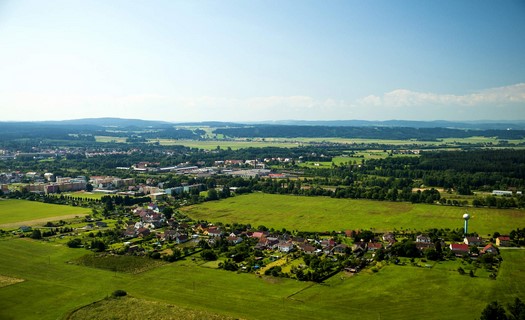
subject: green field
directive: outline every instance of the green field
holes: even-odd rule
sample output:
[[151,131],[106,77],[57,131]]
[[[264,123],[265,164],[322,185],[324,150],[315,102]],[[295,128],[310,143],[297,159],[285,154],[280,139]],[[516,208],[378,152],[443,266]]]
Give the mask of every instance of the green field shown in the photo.
[[88,267],[135,274],[143,272],[160,266],[165,264],[165,262],[161,260],[150,259],[146,257],[131,256],[125,255],[109,255],[105,254],[101,255],[91,254],[87,254],[71,262]]
[[403,202],[386,202],[367,200],[335,199],[324,197],[312,197],[277,195],[257,193],[229,198],[224,200],[208,202],[180,209],[194,219],[206,220],[210,222],[237,223],[249,223],[253,226],[265,225],[269,228],[308,231],[333,231],[365,229],[371,229],[375,231],[386,231],[408,229],[423,231],[432,228],[463,228],[462,216],[467,209],[470,214],[469,231],[479,233],[482,237],[497,231],[503,234],[525,224],[525,210],[509,209],[466,208],[449,206],[414,204]]
[[198,311],[189,309],[181,308],[175,305],[126,296],[119,298],[108,298],[75,311],[72,315],[68,317],[68,320],[104,320],[108,319],[108,315],[113,315],[118,314],[120,319],[133,320],[153,319],[158,320],[167,320],[174,319],[175,314],[177,320],[196,320],[200,319],[219,320],[234,319],[204,311]]
[[57,198],[58,197],[61,195],[68,196],[76,198],[89,199],[94,199],[98,200],[107,195],[108,194],[102,193],[97,193],[82,191],[76,191],[78,192],[63,193],[59,195],[60,194],[56,194]]
[[[307,144],[332,143],[347,144],[351,145],[358,144],[373,144],[390,145],[399,147],[406,146],[412,148],[417,148],[433,146],[446,146],[455,147],[466,144],[490,144],[494,147],[522,144],[525,140],[508,140],[506,145],[500,145],[500,140],[494,137],[445,138],[438,141],[399,140],[383,139],[342,138],[263,138],[247,138],[223,139],[222,135],[217,135],[217,138],[213,140],[208,138],[213,136],[210,128],[202,128],[207,132],[206,136],[208,139],[204,140],[172,139],[151,139],[147,141],[150,143],[158,143],[165,146],[176,145],[181,145],[193,148],[209,150],[216,149],[218,146],[223,149],[230,148],[234,150],[251,147],[255,148],[272,147],[276,147],[291,148]],[[127,143],[127,137],[105,136],[95,136],[96,141],[106,143]],[[382,150],[375,150],[381,153]]]
[[32,225],[44,223],[48,221],[59,220],[63,218],[70,218],[90,214],[91,210],[86,208],[74,207],[64,205],[46,204],[39,202],[20,200],[0,200],[0,228],[16,228],[24,224],[27,225]]
[[116,143],[125,143],[127,142],[127,138],[125,137],[105,136],[95,136],[96,143],[97,142],[101,142],[105,143],[109,142]]
[[[525,300],[525,250],[507,250],[502,252],[503,261],[496,281],[480,277],[472,278],[460,275],[454,270],[456,262],[445,262],[430,269],[407,266],[385,265],[377,273],[365,272],[352,276],[341,273],[322,284],[309,283],[280,278],[261,277],[251,274],[241,274],[202,267],[191,261],[180,261],[137,274],[119,273],[67,263],[87,253],[85,249],[70,249],[62,245],[27,239],[0,240],[0,274],[7,277],[26,280],[0,288],[0,319],[59,319],[77,309],[103,299],[118,289],[125,290],[130,295],[138,299],[172,305],[199,313],[206,312],[244,319],[376,319],[380,318],[397,319],[471,319],[477,317],[488,302],[496,299],[503,303],[510,302],[515,296]],[[115,308],[109,310],[106,319],[126,317]]]
[[149,140],[150,143],[154,143],[157,142],[161,145],[182,145],[188,147],[200,149],[211,150],[215,149],[219,146],[221,149],[225,149],[230,148],[233,150],[237,150],[243,148],[248,148],[250,147],[257,148],[270,147],[268,146],[276,147],[289,148],[296,147],[299,145],[298,143],[277,141],[269,139],[268,141],[243,139],[229,140],[205,140],[201,141],[195,140],[160,139],[156,139],[154,140]]

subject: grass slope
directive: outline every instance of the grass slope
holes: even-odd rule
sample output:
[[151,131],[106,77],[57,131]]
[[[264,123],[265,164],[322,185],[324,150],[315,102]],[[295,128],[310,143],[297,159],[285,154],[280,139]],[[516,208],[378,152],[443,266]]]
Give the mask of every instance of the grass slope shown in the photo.
[[95,268],[103,269],[111,271],[131,273],[135,274],[155,268],[165,264],[165,262],[161,260],[154,260],[146,257],[113,255],[105,254],[87,254],[71,262],[73,262],[85,266]]
[[18,227],[23,224],[32,225],[32,222],[39,223],[44,223],[47,221],[58,220],[64,217],[69,217],[80,216],[90,214],[90,209],[63,205],[47,204],[39,202],[20,200],[0,200],[0,228],[5,227]]
[[[249,223],[255,227],[262,225],[278,229],[285,228],[289,230],[318,231],[327,231],[351,229],[373,229],[379,231],[407,229],[425,230],[432,228],[463,228],[462,216],[466,208],[436,205],[414,204],[403,202],[386,202],[367,200],[335,199],[324,197],[308,197],[254,193],[188,207],[180,209],[193,218],[213,222],[234,223]],[[497,231],[503,234],[509,232],[517,227],[525,225],[525,210],[508,209],[468,208],[471,218],[469,222],[469,232],[478,232],[482,237]]]
[[201,319],[219,320],[226,319],[234,319],[204,311],[192,310],[178,307],[174,305],[139,299],[127,296],[127,297],[105,299],[82,308],[72,313],[66,320],[101,320],[108,319],[108,315],[112,315],[112,319],[140,320],[145,319],[165,320],[172,319],[186,320]]
[[[0,263],[3,275],[15,278],[22,278],[26,281],[0,288],[0,319],[59,319],[82,307],[103,299],[119,288],[138,299],[172,305],[195,312],[208,312],[237,318],[256,319],[278,318],[283,319],[376,319],[380,318],[397,319],[470,319],[478,316],[488,302],[496,299],[503,303],[510,302],[515,296],[525,300],[525,272],[524,268],[525,250],[507,250],[502,252],[503,262],[497,280],[462,276],[449,265],[430,269],[407,266],[386,265],[377,273],[363,273],[350,277],[341,274],[332,278],[324,284],[313,284],[286,279],[259,277],[252,274],[242,274],[200,267],[191,261],[182,261],[166,265],[138,274],[118,273],[76,265],[67,262],[86,254],[85,249],[70,249],[62,245],[27,239],[0,240]],[[118,309],[108,310],[107,318],[124,318]]]

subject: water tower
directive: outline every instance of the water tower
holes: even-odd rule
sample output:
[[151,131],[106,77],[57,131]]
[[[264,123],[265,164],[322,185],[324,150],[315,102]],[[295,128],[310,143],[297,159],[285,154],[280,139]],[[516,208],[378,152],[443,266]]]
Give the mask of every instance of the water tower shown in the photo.
[[464,222],[464,234],[466,235],[468,232],[468,220],[470,219],[470,215],[467,213],[466,212],[463,216]]

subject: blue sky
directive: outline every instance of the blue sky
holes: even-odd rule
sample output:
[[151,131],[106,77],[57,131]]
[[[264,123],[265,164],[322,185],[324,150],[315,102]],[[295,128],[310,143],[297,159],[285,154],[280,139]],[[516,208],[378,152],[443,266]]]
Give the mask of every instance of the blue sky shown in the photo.
[[74,1],[0,0],[0,108],[3,120],[54,120],[93,117],[116,117],[176,121],[253,121],[291,119],[304,120],[361,119],[372,120],[404,119],[415,120],[525,120],[525,1],[519,1],[281,1]]

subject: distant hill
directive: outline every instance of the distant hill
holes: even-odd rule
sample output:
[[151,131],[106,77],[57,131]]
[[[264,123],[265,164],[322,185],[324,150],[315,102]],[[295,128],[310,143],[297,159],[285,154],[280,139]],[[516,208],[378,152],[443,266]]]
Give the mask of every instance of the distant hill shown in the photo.
[[444,138],[464,138],[477,136],[492,137],[496,137],[500,139],[521,139],[525,138],[525,130],[477,129],[462,129],[439,127],[426,127],[422,128],[412,127],[380,126],[333,126],[285,125],[274,125],[259,125],[231,128],[216,128],[213,133],[236,138],[297,138],[301,137],[308,138],[351,138],[374,139],[397,139],[401,140],[414,139],[422,141],[437,141]]
[[397,120],[376,121],[360,120],[288,120],[266,121],[240,122],[205,121],[199,122],[171,122],[150,120],[115,118],[108,117],[104,118],[89,118],[69,120],[55,121],[17,122],[0,122],[0,126],[9,124],[27,126],[35,125],[40,126],[80,126],[92,128],[96,127],[103,128],[125,128],[130,129],[135,128],[140,129],[145,128],[164,129],[176,127],[201,127],[223,128],[258,127],[272,125],[297,126],[338,127],[376,127],[399,128],[441,128],[471,130],[525,130],[525,120],[519,120],[510,121],[498,120],[472,121],[447,121],[443,120],[427,121]]
[[173,127],[173,123],[162,121],[148,120],[134,119],[112,118],[89,118],[69,120],[57,121],[46,121],[38,122],[43,124],[64,125],[101,126],[99,127],[136,127],[140,128],[151,127],[156,128]]
[[521,130],[525,130],[525,121],[521,120],[509,121],[500,120],[470,121],[459,122],[442,120],[428,121],[394,120],[379,121],[357,120],[334,120],[330,121],[300,120],[281,120],[277,121],[252,122],[252,125],[257,125],[261,124],[266,125],[270,124],[277,125],[308,126],[323,126],[346,127],[397,127],[420,128],[442,128],[486,130],[492,129],[497,130],[507,130],[505,129]]

